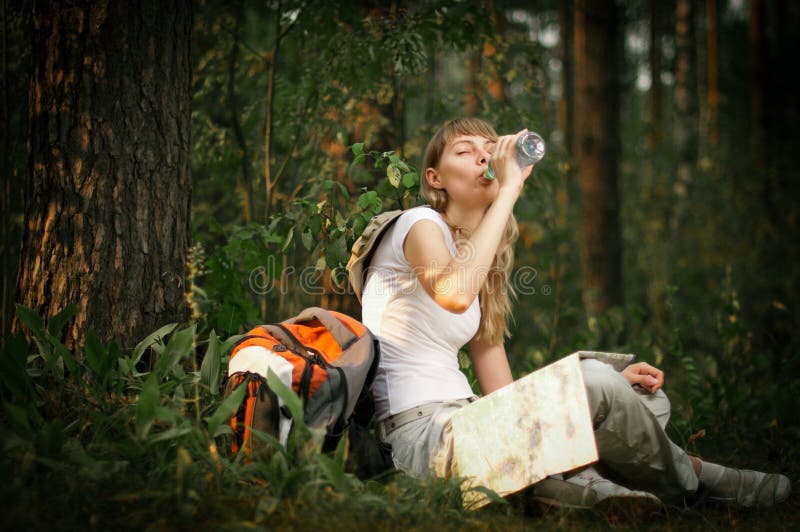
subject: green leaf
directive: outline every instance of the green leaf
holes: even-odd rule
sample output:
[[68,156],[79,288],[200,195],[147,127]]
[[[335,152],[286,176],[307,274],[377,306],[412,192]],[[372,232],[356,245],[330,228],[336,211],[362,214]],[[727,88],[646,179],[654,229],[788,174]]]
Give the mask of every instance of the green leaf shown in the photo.
[[402,177],[402,173],[400,169],[393,164],[388,165],[386,170],[387,178],[393,187],[397,188],[400,184]]
[[23,324],[27,327],[37,336],[43,336],[45,328],[42,318],[34,311],[28,307],[20,304],[16,305],[17,316]]
[[507,500],[502,497],[497,493],[489,488],[482,486],[473,486],[466,491],[474,491],[483,494],[490,502],[494,503],[507,504]]
[[347,262],[349,255],[347,249],[345,236],[341,235],[335,240],[329,244],[325,250],[325,259],[328,267],[332,269],[338,266],[339,264]]
[[376,199],[379,199],[376,191],[371,190],[360,195],[358,199],[358,206],[363,209],[367,209]]
[[207,349],[200,368],[201,379],[201,383],[215,396],[219,394],[219,387],[221,371],[221,354],[223,345],[213,330],[210,332]]
[[342,232],[346,231],[347,227],[347,222],[342,215],[340,211],[336,211],[334,218],[335,224],[337,229]]
[[118,358],[118,349],[105,348],[91,329],[87,334],[85,345],[85,352],[88,365],[100,382],[105,382],[111,369]]
[[292,389],[286,386],[272,369],[268,369],[267,379],[267,383],[269,387],[283,402],[289,410],[296,425],[302,425],[304,422],[304,416],[302,400]]
[[208,428],[209,433],[215,438],[218,434],[218,429],[223,422],[234,414],[244,399],[247,389],[246,383],[243,383],[236,388],[232,392],[220,405],[211,416],[205,418]]
[[234,346],[238,342],[242,339],[247,336],[246,332],[245,334],[233,335],[227,338],[222,344],[220,355],[221,357],[227,354]]
[[362,234],[368,223],[369,217],[365,220],[363,216],[359,216],[355,218],[353,225],[353,236],[356,238]]
[[413,172],[410,172],[403,175],[402,179],[403,185],[407,188],[411,188],[419,184],[419,177],[417,173]]
[[64,325],[77,313],[78,307],[74,304],[69,304],[60,312],[51,318],[47,326],[48,332],[55,337],[58,337]]
[[344,468],[348,452],[348,438],[345,433],[339,440],[335,451],[334,458],[339,465]]
[[159,433],[149,438],[149,441],[156,442],[170,440],[179,438],[193,431],[193,427],[189,426],[185,427],[175,427]]
[[350,198],[350,193],[346,186],[343,184],[339,182],[335,183],[337,184],[344,199],[349,200]]
[[286,253],[293,239],[295,229],[295,225],[291,226],[285,238],[285,239],[281,248],[281,252]]
[[178,324],[176,323],[171,323],[160,328],[146,337],[145,339],[138,343],[134,350],[131,358],[134,363],[138,363],[146,349],[157,343],[163,343],[163,338],[172,333]]
[[302,244],[306,250],[311,250],[314,244],[314,237],[311,232],[309,228],[308,228],[302,232],[301,235]]
[[322,219],[319,214],[315,214],[310,217],[308,224],[309,229],[314,237],[318,237],[322,227]]
[[159,357],[154,367],[154,371],[159,377],[163,377],[169,371],[183,358],[191,354],[195,337],[196,325],[194,323],[189,326],[174,333],[171,337],[164,351]]
[[29,351],[27,342],[24,334],[21,332],[16,335],[6,338],[6,344],[0,353],[0,389],[4,386],[10,391],[12,396],[22,403],[33,404],[35,394],[32,381],[26,369],[27,358]]
[[143,386],[136,408],[136,433],[139,438],[145,438],[147,435],[156,417],[156,410],[160,402],[159,379],[155,372],[149,375]]
[[40,454],[48,457],[57,458],[61,451],[65,441],[64,424],[61,419],[56,419],[47,422],[42,426],[38,434],[37,443],[37,447]]
[[360,143],[356,143],[352,145],[351,149],[354,155],[357,156],[363,156],[364,154],[364,143],[362,142]]
[[3,401],[3,409],[6,415],[6,423],[10,421],[9,425],[23,430],[19,432],[30,432],[32,425],[30,412],[28,408],[8,402]]
[[73,374],[79,374],[80,369],[72,354],[66,346],[56,339],[48,334],[50,340],[55,349],[56,354],[60,357],[68,371]]
[[316,459],[327,479],[334,488],[338,491],[342,490],[344,482],[345,473],[343,465],[337,461],[324,454],[318,454]]

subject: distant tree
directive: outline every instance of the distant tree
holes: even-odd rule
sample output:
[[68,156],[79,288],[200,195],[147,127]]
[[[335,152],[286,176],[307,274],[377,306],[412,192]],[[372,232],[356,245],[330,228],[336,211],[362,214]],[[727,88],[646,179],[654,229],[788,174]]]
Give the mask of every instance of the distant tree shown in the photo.
[[188,246],[191,180],[189,171],[191,70],[189,50],[193,12],[189,1],[176,2],[107,0],[87,3],[35,2],[33,11],[32,70],[29,98],[29,167],[25,195],[26,203],[23,242],[17,285],[18,301],[49,318],[69,304],[77,304],[78,314],[65,331],[68,346],[83,344],[83,335],[89,327],[105,340],[115,339],[123,349],[132,348],[141,337],[159,325],[183,318],[184,269]]
[[574,27],[576,108],[575,112],[576,158],[579,162],[578,175],[581,192],[581,231],[584,305],[589,313],[595,314],[621,303],[621,241],[619,215],[618,167],[620,158],[619,71],[621,59],[620,20],[619,8],[614,0],[591,1],[579,0],[575,2]]
[[27,163],[26,145],[27,123],[27,106],[19,104],[19,95],[25,93],[30,69],[30,1],[9,2],[4,0],[0,4],[0,24],[2,59],[0,90],[0,275],[0,346],[4,346],[14,314],[15,286],[21,236],[24,173]]
[[707,0],[706,7],[707,47],[707,75],[708,79],[707,83],[708,129],[709,142],[712,146],[716,146],[719,141],[719,45],[718,12],[717,4],[716,0]]
[[656,0],[649,0],[648,4],[650,27],[649,61],[651,84],[648,94],[649,100],[649,113],[650,129],[647,139],[648,148],[651,152],[655,151],[663,136],[662,87],[661,76],[662,60],[662,46],[661,3]]
[[694,3],[690,0],[677,0],[675,37],[676,45],[674,98],[675,104],[674,129],[674,144],[676,161],[674,189],[675,193],[673,214],[670,222],[673,238],[677,237],[682,225],[686,212],[697,159],[698,131],[698,119],[696,85],[696,55],[694,9]]
[[563,134],[565,148],[570,155],[574,155],[574,79],[573,58],[574,54],[573,45],[573,13],[574,9],[572,0],[566,0],[559,3],[559,25],[561,37],[559,43],[559,57],[562,63],[561,74],[562,91],[558,109],[559,119],[559,127]]

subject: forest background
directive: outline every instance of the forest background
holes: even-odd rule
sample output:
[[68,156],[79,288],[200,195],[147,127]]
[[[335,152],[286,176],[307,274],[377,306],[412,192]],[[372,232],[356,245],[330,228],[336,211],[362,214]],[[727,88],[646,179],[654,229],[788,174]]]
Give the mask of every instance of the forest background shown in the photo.
[[[517,247],[515,323],[506,348],[516,377],[582,348],[630,352],[664,369],[674,411],[669,434],[694,453],[751,468],[786,472],[797,482],[800,378],[798,260],[798,95],[790,80],[797,64],[798,5],[788,0],[614,1],[234,2],[158,3],[2,2],[2,306],[3,496],[11,524],[53,525],[57,516],[30,511],[44,502],[60,510],[61,525],[179,526],[183,522],[229,523],[238,519],[260,525],[323,522],[331,510],[366,525],[391,506],[399,527],[421,527],[436,519],[449,526],[489,526],[481,517],[455,509],[458,490],[448,483],[362,482],[345,473],[344,462],[291,450],[265,466],[234,462],[215,446],[226,351],[239,333],[260,322],[279,321],[312,304],[361,314],[343,271],[352,243],[375,212],[417,203],[419,161],[426,141],[443,119],[479,115],[505,134],[526,127],[542,134],[549,146],[516,208],[522,234]],[[711,524],[722,529],[745,520],[782,528],[798,505],[796,497],[768,517],[715,512]],[[689,527],[698,514],[689,511],[666,523]],[[504,524],[519,523],[517,513],[501,508]]]

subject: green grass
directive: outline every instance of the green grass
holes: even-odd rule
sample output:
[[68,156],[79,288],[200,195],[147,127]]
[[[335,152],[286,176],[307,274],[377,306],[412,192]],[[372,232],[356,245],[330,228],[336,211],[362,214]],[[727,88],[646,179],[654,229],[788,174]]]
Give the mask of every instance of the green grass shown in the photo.
[[[278,447],[269,460],[248,462],[227,452],[225,410],[219,390],[227,353],[235,337],[223,341],[212,332],[200,336],[195,325],[166,326],[144,340],[131,354],[122,353],[91,338],[81,352],[70,352],[57,340],[60,327],[74,311],[70,308],[47,324],[23,307],[18,310],[31,335],[33,348],[23,336],[9,338],[1,355],[0,394],[3,408],[0,420],[0,513],[5,530],[182,530],[472,530],[575,530],[616,528],[628,530],[787,530],[796,528],[800,506],[796,493],[785,503],[769,510],[749,511],[716,504],[692,502],[684,508],[669,507],[656,516],[603,515],[582,511],[543,511],[522,494],[473,512],[463,508],[459,480],[413,479],[397,473],[366,481],[347,473],[344,444],[334,454],[320,454],[320,436],[301,425],[286,448]],[[690,450],[712,460],[744,467],[784,472],[797,482],[797,428],[762,422],[752,411],[743,411],[750,416],[709,425],[705,437],[690,441]],[[672,430],[679,436],[690,429],[694,413],[679,409]]]

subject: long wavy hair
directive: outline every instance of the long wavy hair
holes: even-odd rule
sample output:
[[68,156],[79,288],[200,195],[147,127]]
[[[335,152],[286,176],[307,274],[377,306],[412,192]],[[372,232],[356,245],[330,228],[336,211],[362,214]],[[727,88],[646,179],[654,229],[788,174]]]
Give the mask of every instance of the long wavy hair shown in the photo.
[[[488,276],[479,293],[481,317],[477,338],[492,343],[501,343],[509,334],[509,326],[513,318],[512,314],[511,301],[515,294],[511,280],[511,272],[514,262],[514,245],[519,235],[518,223],[512,213],[506,224],[504,234],[495,256]],[[434,210],[444,213],[448,204],[449,198],[445,190],[431,188],[425,177],[425,169],[430,168],[437,168],[442,155],[447,145],[460,135],[478,135],[496,142],[498,136],[493,127],[483,120],[472,118],[460,118],[445,122],[429,141],[424,155],[420,179],[420,194],[424,200],[428,202]]]

